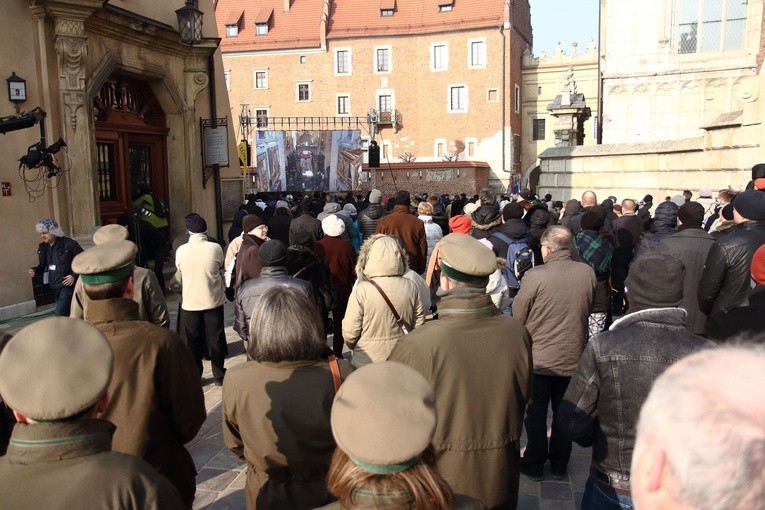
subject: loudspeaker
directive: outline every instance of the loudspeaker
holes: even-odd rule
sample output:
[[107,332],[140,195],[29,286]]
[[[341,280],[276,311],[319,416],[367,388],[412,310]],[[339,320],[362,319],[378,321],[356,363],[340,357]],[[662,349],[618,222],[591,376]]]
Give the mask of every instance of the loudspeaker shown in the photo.
[[380,164],[380,147],[373,141],[370,145],[368,151],[369,168],[379,168]]

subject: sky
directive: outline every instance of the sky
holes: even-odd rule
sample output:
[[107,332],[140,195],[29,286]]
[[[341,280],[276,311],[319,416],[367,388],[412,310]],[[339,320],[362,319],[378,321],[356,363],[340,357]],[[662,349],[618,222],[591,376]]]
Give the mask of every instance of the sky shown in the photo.
[[533,32],[533,54],[538,57],[542,50],[550,54],[555,48],[559,40],[563,49],[567,54],[571,54],[571,43],[575,41],[579,44],[578,51],[583,53],[592,38],[597,46],[599,0],[530,0],[531,8],[531,17]]

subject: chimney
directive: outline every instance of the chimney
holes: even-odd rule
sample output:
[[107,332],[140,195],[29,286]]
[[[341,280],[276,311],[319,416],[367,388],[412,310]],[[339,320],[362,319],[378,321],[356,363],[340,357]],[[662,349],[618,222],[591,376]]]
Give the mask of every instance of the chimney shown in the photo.
[[291,0],[284,0],[284,12],[287,13],[290,11],[290,6]]

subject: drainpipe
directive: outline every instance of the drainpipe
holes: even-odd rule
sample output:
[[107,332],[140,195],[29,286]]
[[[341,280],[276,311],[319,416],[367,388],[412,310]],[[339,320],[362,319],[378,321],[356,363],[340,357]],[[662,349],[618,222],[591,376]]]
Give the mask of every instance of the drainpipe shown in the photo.
[[[506,120],[506,112],[508,96],[506,81],[507,81],[506,74],[506,50],[507,42],[503,23],[500,27],[500,33],[502,37],[502,119],[501,125],[502,135],[502,168],[503,172],[507,172],[506,157],[506,128],[505,124]],[[512,180],[512,168],[510,172]]]
[[[224,242],[222,222],[222,203],[221,194],[220,171],[220,166],[216,163],[213,167],[214,192],[215,197],[216,233],[217,239]],[[215,73],[214,54],[208,57],[208,72],[210,87],[210,101],[211,125],[212,129],[217,129],[217,107],[216,88]]]

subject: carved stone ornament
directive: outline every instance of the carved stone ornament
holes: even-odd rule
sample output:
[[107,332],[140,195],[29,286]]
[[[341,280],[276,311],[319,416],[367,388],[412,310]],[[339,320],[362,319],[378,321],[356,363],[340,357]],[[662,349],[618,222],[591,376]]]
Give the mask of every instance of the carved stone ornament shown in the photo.
[[77,124],[77,111],[85,104],[85,96],[84,92],[86,77],[86,71],[83,66],[87,55],[87,38],[85,31],[84,21],[80,19],[56,18],[55,23],[55,49],[59,59],[59,75],[62,80],[62,91],[64,102],[71,125],[72,130],[76,132]]

